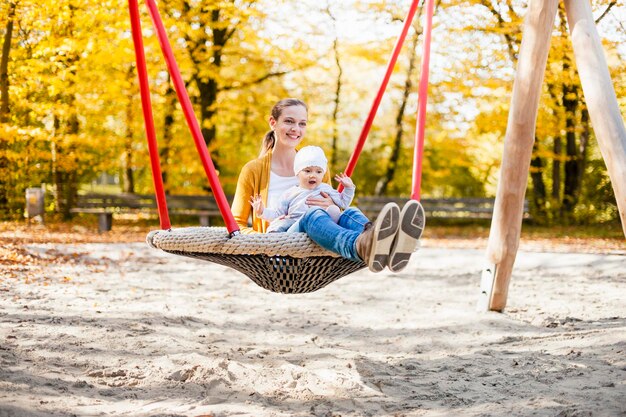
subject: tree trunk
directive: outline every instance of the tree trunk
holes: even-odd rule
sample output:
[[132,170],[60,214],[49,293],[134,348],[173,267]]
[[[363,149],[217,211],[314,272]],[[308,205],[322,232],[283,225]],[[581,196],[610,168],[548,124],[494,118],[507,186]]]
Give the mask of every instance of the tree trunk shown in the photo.
[[[218,83],[216,79],[212,77],[204,80],[196,70],[194,78],[200,94],[199,100],[200,104],[200,120],[201,132],[208,148],[217,137],[217,127],[215,121],[217,110],[216,106],[219,89]],[[209,64],[214,67],[218,73],[222,63],[222,51],[232,34],[227,26],[220,22],[220,9],[211,10],[211,23],[209,29],[212,35],[210,39],[203,37],[196,41],[196,45],[192,50],[199,48],[204,48],[204,44],[211,44],[211,54],[212,62]],[[214,166],[216,170],[219,170],[218,159],[219,151],[216,149],[211,152]],[[198,62],[191,54],[197,69],[202,65],[207,65],[203,62]]]
[[9,104],[9,89],[8,66],[14,20],[16,7],[16,2],[9,2],[9,9],[2,48],[2,56],[0,62],[0,122],[5,122],[9,120],[9,113],[10,109]]
[[[61,214],[64,220],[71,220],[71,209],[75,204],[77,192],[77,176],[75,170],[71,170],[63,169],[59,163],[59,159],[70,158],[74,153],[74,145],[70,143],[68,147],[59,146],[58,142],[53,142],[53,172],[55,195],[54,194],[56,211]],[[64,130],[61,119],[55,115],[54,120],[55,132],[55,136],[60,137],[65,134],[73,135],[78,133],[78,118],[74,115],[67,121]]]
[[[9,89],[8,68],[9,56],[11,45],[12,32],[16,6],[16,2],[11,2],[9,6],[9,10],[5,34],[2,47],[2,56],[0,62],[0,122],[7,122],[9,119]],[[5,138],[0,140],[0,172],[4,172],[8,167],[9,162],[6,156],[8,147],[8,143]],[[8,190],[4,178],[0,177],[0,206],[4,211],[9,201]]]
[[[551,178],[552,179],[550,196],[553,202],[560,201],[561,170],[562,148],[562,140],[559,132],[555,131],[552,136]],[[562,85],[557,82],[552,83],[547,83],[547,89],[554,103],[548,107],[556,109],[562,107]],[[558,124],[559,116],[558,112],[553,110],[552,114]]]
[[160,146],[159,155],[161,163],[162,178],[164,189],[166,194],[170,194],[170,186],[168,180],[168,174],[171,155],[171,146],[173,139],[172,129],[174,125],[175,119],[174,115],[176,110],[177,98],[176,93],[171,82],[169,82],[165,95],[165,111],[162,146]]
[[538,140],[535,136],[535,140],[533,146],[533,156],[530,163],[531,168],[530,173],[533,187],[532,192],[533,199],[532,204],[536,215],[534,217],[541,219],[546,219],[546,189],[543,176],[543,172],[545,168],[545,162],[538,154]]
[[[582,176],[580,169],[580,158],[579,149],[577,145],[577,134],[576,130],[578,119],[578,110],[581,93],[575,82],[575,78],[572,73],[571,57],[566,49],[564,50],[562,60],[562,72],[566,81],[562,84],[562,105],[565,112],[565,152],[566,156],[564,166],[563,191],[563,195],[561,207],[561,219],[570,222],[572,218],[574,207],[576,206],[580,189],[580,180]],[[561,30],[564,37],[567,32],[567,24],[566,15],[563,3],[559,4],[559,14],[561,22]]]
[[552,189],[551,194],[554,201],[560,201],[561,191],[560,193],[561,185],[561,172],[562,146],[562,138],[558,135],[554,137],[553,144],[553,151],[552,174]]
[[[56,206],[57,210],[62,216],[64,220],[70,220],[72,216],[71,209],[75,204],[78,188],[78,179],[76,170],[72,169],[60,169],[57,165],[55,178],[56,198]],[[55,117],[56,132],[74,136],[79,133],[79,124],[77,115],[74,113],[68,118],[64,130],[59,118]],[[60,156],[62,158],[74,158],[69,165],[78,165],[75,160],[75,146],[71,141],[68,147],[56,147],[57,161]],[[70,108],[75,101],[75,95],[69,96]]]
[[[580,177],[580,157],[576,140],[576,133],[578,102],[579,98],[576,85],[564,85],[563,92],[563,102],[566,118],[566,158],[564,166],[564,181],[562,211],[564,219],[571,219],[573,211],[578,199],[579,189],[579,185],[578,181]],[[569,64],[566,60],[563,67],[569,69]]]
[[[130,98],[127,102],[126,111],[126,133],[124,149],[123,168],[123,191],[126,193],[135,193],[134,184],[133,159],[133,116],[134,118],[133,109],[134,103]],[[132,65],[127,73],[127,79],[131,79],[133,76],[133,69]]]
[[206,82],[202,81],[199,77],[195,80],[200,93],[199,103],[200,101],[200,121],[201,131],[205,142],[209,147],[217,137],[217,128],[214,120],[217,113],[216,108],[216,104],[218,92],[217,80],[210,79]]
[[338,112],[339,112],[342,83],[342,77],[343,71],[340,60],[338,48],[338,39],[335,37],[333,44],[336,65],[338,70],[336,86],[335,90],[334,103],[332,118],[333,131],[331,147],[331,169],[337,166],[337,162],[338,138],[339,134],[338,129]]
[[[560,203],[562,199],[562,185],[563,177],[562,173],[563,167],[562,163],[563,159],[563,138],[560,133],[555,132],[553,147],[552,178],[552,189],[551,196],[554,204]],[[565,91],[566,87],[565,83],[560,83],[556,82],[550,85],[550,92],[556,103],[560,108],[564,108],[565,104],[564,101],[566,97]],[[561,27],[561,36],[565,36],[567,32],[564,6],[560,1],[558,12]],[[567,56],[567,52],[564,52],[562,58],[562,74],[568,74],[569,70],[569,61]],[[562,207],[558,207],[558,214],[562,216]]]
[[580,118],[581,130],[580,136],[579,147],[580,162],[578,184],[582,188],[583,179],[587,160],[589,139],[591,134],[591,127],[589,115],[587,108],[583,107]]
[[54,127],[54,139],[51,147],[52,153],[52,167],[54,186],[54,194],[55,208],[56,212],[61,214],[64,219],[68,219],[70,216],[70,202],[71,198],[68,198],[68,173],[60,167],[62,167],[60,160],[67,152],[59,143],[55,138],[60,138],[62,124],[60,118],[56,115],[54,115],[53,125]]
[[[54,115],[55,135],[66,135],[70,136],[69,145],[65,148],[57,146],[56,151],[57,161],[59,157],[73,160],[68,161],[68,166],[78,166],[76,159],[75,145],[74,138],[78,135],[80,127],[75,105],[76,101],[75,86],[76,69],[79,58],[78,51],[71,50],[66,53],[65,58],[62,62],[66,68],[71,68],[68,84],[68,88],[58,96],[59,100],[68,103],[68,108],[72,109],[66,120],[62,120],[58,115]],[[56,199],[56,210],[61,213],[64,220],[70,220],[72,215],[71,208],[75,205],[78,189],[78,177],[76,169],[60,168],[57,164],[55,177]],[[76,7],[70,4],[69,6],[70,16],[68,20],[68,25],[59,35],[72,39],[74,36],[73,25]]]

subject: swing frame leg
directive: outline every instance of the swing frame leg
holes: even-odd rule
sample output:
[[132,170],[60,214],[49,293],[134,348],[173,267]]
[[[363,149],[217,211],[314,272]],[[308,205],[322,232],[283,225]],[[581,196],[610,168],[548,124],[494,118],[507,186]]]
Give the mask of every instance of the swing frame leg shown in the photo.
[[[534,138],[539,98],[547,59],[550,37],[559,0],[531,0],[524,26],[523,37],[505,139],[503,159],[487,250],[488,265],[483,271],[481,279],[481,290],[477,307],[480,310],[502,311],[506,305],[509,283],[519,243],[523,210],[523,202]],[[626,131],[590,5],[587,0],[565,0],[564,2],[577,66],[590,117],[614,190],[623,231],[626,237]]]
[[[530,0],[524,24],[523,33],[513,90],[505,138],[501,172],[498,184],[487,250],[487,261],[491,271],[482,271],[484,275],[492,277],[490,287],[488,278],[484,276],[484,288],[481,287],[481,301],[478,308],[484,308],[487,304],[489,310],[502,311],[506,304],[510,279],[519,244],[524,205],[524,198],[532,153],[539,102],[548,55],[551,35],[558,6],[558,0]],[[485,296],[489,301],[485,302]]]
[[623,231],[626,237],[626,131],[618,103],[599,35],[594,20],[589,1],[571,0],[564,0],[570,34],[579,75],[588,110],[601,153],[606,164],[609,175],[616,199]]

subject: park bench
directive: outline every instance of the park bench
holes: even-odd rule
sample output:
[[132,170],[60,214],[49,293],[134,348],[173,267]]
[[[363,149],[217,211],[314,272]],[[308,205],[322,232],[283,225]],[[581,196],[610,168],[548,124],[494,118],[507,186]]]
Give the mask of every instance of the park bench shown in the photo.
[[[112,230],[113,214],[136,213],[157,214],[155,197],[151,195],[146,195],[126,193],[118,194],[105,194],[87,193],[78,196],[75,206],[70,211],[74,213],[98,214],[98,226],[100,232]],[[172,215],[193,216],[198,218],[201,226],[209,226],[211,217],[222,216],[212,195],[167,195],[168,214]]]
[[[98,227],[100,232],[112,230],[113,214],[134,213],[157,214],[155,199],[153,195],[129,194],[103,194],[89,193],[78,196],[76,204],[71,210],[72,213],[98,214]],[[491,198],[422,198],[421,202],[428,218],[435,219],[457,219],[462,220],[491,219],[495,200]],[[212,195],[167,195],[168,211],[170,215],[194,216],[198,218],[201,226],[209,226],[211,217],[222,217]],[[401,207],[408,201],[408,197],[370,196],[363,196],[356,199],[356,204],[369,218],[374,219],[384,205],[390,202],[395,202]],[[524,203],[524,218],[529,218],[528,201]],[[227,196],[228,201],[232,200],[232,196]]]
[[[427,218],[438,219],[457,219],[462,220],[491,219],[494,207],[495,199],[491,198],[472,198],[423,198],[420,201],[424,208]],[[390,202],[396,202],[401,208],[409,199],[408,197],[365,196],[356,198],[356,205],[370,218],[375,218],[384,205]],[[524,202],[524,218],[530,218],[529,214],[528,201]]]

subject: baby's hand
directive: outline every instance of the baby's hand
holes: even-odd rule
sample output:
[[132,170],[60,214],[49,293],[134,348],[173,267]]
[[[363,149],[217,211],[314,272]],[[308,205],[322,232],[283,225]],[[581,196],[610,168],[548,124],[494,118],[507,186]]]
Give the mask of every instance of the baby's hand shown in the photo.
[[355,186],[353,182],[350,177],[345,174],[346,173],[341,172],[335,176],[335,180],[342,184],[345,188],[355,188]]
[[261,196],[257,194],[250,199],[250,205],[251,203],[253,209],[257,216],[261,216],[263,213],[264,209],[264,205]]

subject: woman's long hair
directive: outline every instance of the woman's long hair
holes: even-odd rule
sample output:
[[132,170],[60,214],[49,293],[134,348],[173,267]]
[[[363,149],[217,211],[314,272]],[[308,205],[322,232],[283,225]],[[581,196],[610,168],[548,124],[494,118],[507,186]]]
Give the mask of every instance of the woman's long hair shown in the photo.
[[[308,108],[306,104],[301,100],[293,98],[288,98],[279,101],[272,107],[271,114],[272,118],[277,121],[285,108],[293,106],[303,106],[308,112]],[[269,130],[265,135],[263,139],[261,148],[260,157],[264,155],[274,147],[276,142],[276,138],[274,130]]]

